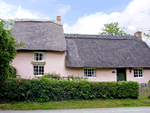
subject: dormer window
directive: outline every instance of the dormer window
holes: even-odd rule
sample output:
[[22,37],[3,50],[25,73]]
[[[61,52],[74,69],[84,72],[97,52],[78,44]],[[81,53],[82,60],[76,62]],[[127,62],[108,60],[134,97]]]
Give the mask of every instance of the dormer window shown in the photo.
[[42,52],[34,52],[34,61],[40,61],[38,62],[43,61],[44,61],[44,53]]

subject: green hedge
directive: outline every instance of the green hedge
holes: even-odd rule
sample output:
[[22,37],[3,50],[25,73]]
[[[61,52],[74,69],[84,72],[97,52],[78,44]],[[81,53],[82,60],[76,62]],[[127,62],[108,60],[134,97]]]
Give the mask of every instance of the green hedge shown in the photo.
[[9,77],[14,78],[16,78],[16,68],[10,65],[9,66]]
[[117,82],[98,82],[82,81],[78,81],[58,80],[50,80],[46,78],[38,79],[20,79],[14,78],[16,79],[10,79],[6,81],[3,85],[2,90],[3,90],[3,94],[1,94],[1,98],[10,100],[25,101],[37,101],[42,102],[54,100],[55,101],[61,100],[80,99],[94,99],[98,98],[101,99],[105,99],[112,98],[110,99],[117,98],[138,98],[139,94],[139,90],[138,89],[139,85],[138,82],[129,81]]

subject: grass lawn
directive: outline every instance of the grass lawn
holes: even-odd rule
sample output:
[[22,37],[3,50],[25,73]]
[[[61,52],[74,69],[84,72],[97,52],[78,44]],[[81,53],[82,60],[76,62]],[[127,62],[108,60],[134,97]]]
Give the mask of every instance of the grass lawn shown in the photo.
[[[138,99],[107,99],[103,100],[99,99],[91,100],[75,100],[59,101],[54,101],[41,103],[35,102],[26,103],[24,102],[14,102],[2,104],[0,104],[0,109],[3,110],[37,110],[54,109],[74,109],[91,108],[102,108],[119,107],[135,107],[146,106],[150,106],[150,102],[149,103],[145,102],[141,99],[140,98]],[[142,97],[148,101],[150,101],[150,99],[146,98],[148,97]]]

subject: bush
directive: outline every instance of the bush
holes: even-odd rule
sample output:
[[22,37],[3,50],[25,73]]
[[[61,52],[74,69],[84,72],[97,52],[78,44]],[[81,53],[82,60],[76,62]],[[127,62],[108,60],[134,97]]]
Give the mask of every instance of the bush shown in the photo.
[[40,78],[49,78],[51,80],[65,80],[63,79],[68,80],[73,80],[74,81],[83,80],[83,77],[79,77],[72,75],[65,77],[60,77],[60,74],[52,73],[46,73],[48,74],[44,74],[44,76]]
[[41,78],[48,78],[54,80],[60,80],[61,78],[59,74],[53,73],[46,73],[48,74],[43,74],[45,75]]
[[16,68],[10,65],[9,68],[9,77],[14,78],[16,78]]
[[3,98],[4,99],[22,101],[35,101],[42,102],[55,100],[54,101],[62,100],[79,99],[93,99],[100,98],[98,99],[103,99],[126,98],[138,98],[139,94],[139,90],[138,89],[139,85],[138,82],[127,81],[119,82],[98,82],[82,81],[78,81],[58,80],[51,80],[46,78],[36,79],[20,79],[14,78],[16,79],[10,79],[5,82],[4,87],[2,87],[3,93],[4,91]]

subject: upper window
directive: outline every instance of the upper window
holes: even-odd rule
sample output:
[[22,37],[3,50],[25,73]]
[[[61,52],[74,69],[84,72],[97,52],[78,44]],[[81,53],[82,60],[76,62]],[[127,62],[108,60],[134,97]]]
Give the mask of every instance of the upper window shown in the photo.
[[84,76],[85,78],[90,77],[96,77],[96,69],[84,69]]
[[42,65],[33,65],[33,69],[34,75],[44,75],[44,66]]
[[40,52],[35,52],[34,55],[34,61],[44,61],[44,53]]
[[143,77],[143,70],[141,69],[134,69],[134,77]]

